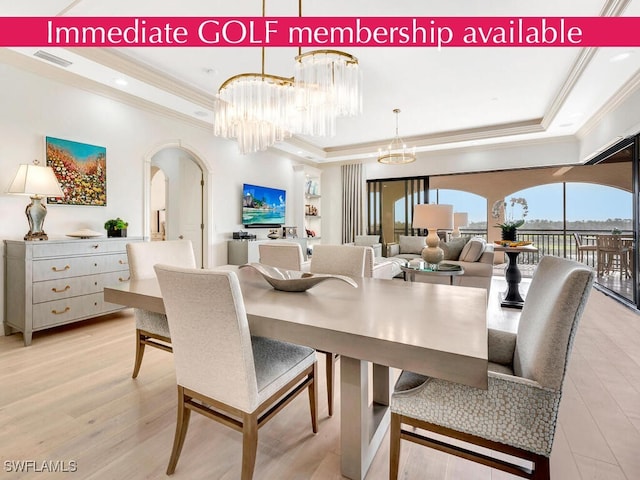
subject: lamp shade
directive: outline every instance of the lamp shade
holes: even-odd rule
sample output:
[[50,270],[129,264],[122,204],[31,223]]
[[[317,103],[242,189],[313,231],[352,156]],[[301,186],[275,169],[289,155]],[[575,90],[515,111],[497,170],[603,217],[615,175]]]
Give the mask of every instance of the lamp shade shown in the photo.
[[453,205],[437,204],[417,204],[414,207],[412,228],[425,228],[430,230],[445,229],[453,229]]
[[51,167],[45,166],[22,164],[17,173],[7,192],[7,193],[49,196],[61,197],[64,196],[57,179]]
[[454,212],[453,217],[454,227],[464,227],[468,225],[468,213],[466,212]]

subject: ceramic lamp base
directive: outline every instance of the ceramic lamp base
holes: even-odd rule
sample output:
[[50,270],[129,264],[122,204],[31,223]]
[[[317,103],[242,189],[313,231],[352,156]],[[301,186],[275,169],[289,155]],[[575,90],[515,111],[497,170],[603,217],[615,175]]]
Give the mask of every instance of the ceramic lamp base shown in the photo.
[[437,266],[444,258],[444,252],[439,246],[440,240],[438,236],[435,228],[429,229],[429,233],[426,239],[427,247],[422,250],[422,258],[428,263],[430,267]]
[[24,240],[32,241],[35,240],[48,240],[48,236],[43,229],[43,225],[47,212],[46,206],[42,204],[43,197],[38,195],[30,197],[32,202],[26,207],[25,213],[30,227],[29,232],[25,235]]

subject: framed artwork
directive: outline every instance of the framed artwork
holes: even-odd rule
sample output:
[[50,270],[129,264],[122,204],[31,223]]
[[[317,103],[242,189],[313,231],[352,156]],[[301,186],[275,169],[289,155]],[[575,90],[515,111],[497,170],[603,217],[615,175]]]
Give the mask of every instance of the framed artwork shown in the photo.
[[64,197],[48,197],[47,204],[74,205],[105,206],[107,202],[106,187],[106,148],[52,137],[46,137],[46,164],[52,168],[64,193]]

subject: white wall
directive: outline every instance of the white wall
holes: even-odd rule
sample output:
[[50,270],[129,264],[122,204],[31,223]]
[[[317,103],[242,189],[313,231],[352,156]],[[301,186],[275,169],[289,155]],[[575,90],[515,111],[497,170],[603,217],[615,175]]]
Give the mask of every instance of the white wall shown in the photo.
[[[211,224],[208,250],[209,266],[226,264],[226,243],[232,232],[241,228],[241,196],[243,182],[281,188],[293,193],[294,175],[291,160],[270,152],[241,156],[233,142],[214,137],[210,130],[186,124],[175,119],[134,108],[114,100],[32,74],[5,64],[0,64],[0,195],[0,238],[22,238],[29,228],[23,210],[29,202],[28,197],[4,194],[20,165],[38,159],[44,164],[44,136],[50,136],[107,147],[107,203],[106,207],[50,206],[44,227],[51,239],[85,227],[102,232],[105,220],[119,216],[129,221],[129,236],[143,236],[143,206],[144,159],[161,146],[174,142],[184,143],[200,154],[210,173],[209,201],[211,205]],[[287,195],[287,222],[293,222],[295,208],[301,208],[292,195]],[[259,237],[266,237],[267,229],[256,229]],[[4,267],[2,263],[0,281],[4,292]],[[4,311],[4,298],[0,298],[0,311]]]

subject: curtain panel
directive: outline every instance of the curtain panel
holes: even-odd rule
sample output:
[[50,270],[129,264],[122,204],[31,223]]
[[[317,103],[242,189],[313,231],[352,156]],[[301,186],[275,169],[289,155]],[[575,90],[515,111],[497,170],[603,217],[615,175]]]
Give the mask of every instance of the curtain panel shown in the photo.
[[355,236],[363,234],[364,214],[364,203],[363,199],[364,191],[363,165],[360,163],[344,165],[341,167],[342,179],[342,190],[343,194],[342,203],[342,243],[348,243],[355,241]]

